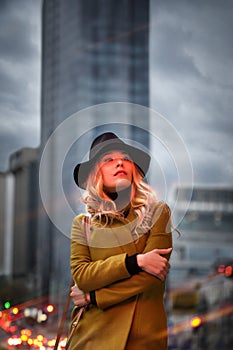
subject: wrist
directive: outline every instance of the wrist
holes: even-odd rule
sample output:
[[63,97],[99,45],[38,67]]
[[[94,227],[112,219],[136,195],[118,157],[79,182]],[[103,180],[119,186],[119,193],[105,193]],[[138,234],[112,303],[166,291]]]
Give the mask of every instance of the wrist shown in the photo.
[[127,254],[125,261],[127,271],[128,271],[131,276],[137,274],[142,271],[137,262],[137,254],[136,254],[129,256]]
[[90,294],[90,303],[95,306],[97,306],[96,298],[95,291],[90,291],[89,296]]
[[143,254],[137,254],[137,263],[140,268],[143,268]]
[[87,304],[89,304],[91,302],[90,295],[89,293],[84,293],[84,297]]

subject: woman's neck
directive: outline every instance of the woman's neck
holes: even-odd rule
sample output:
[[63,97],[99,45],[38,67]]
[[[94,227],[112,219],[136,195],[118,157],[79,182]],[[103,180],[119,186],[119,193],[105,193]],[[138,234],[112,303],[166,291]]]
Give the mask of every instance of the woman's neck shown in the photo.
[[125,189],[114,192],[110,192],[106,190],[105,192],[108,197],[112,200],[113,200],[116,206],[117,210],[117,211],[121,211],[128,206],[131,200],[131,186],[130,186]]

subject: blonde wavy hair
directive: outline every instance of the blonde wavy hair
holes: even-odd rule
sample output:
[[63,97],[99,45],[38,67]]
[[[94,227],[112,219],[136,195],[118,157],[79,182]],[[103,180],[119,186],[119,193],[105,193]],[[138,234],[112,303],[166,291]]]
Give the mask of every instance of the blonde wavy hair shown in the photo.
[[[87,207],[87,211],[91,214],[92,219],[96,219],[98,223],[112,224],[114,218],[120,218],[124,220],[123,211],[118,211],[114,202],[104,191],[104,187],[102,175],[100,169],[98,161],[89,175],[86,188],[87,190],[87,195],[82,198]],[[133,174],[130,201],[131,206],[138,219],[135,229],[136,232],[139,225],[145,232],[151,228],[151,218],[149,214],[150,206],[156,199],[156,195],[149,185],[143,180],[143,175],[139,168],[132,161],[132,172]]]

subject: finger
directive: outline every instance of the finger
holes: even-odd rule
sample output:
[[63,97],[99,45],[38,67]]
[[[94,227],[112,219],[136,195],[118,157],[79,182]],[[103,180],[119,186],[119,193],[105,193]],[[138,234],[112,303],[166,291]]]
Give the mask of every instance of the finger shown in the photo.
[[159,278],[160,276],[160,280],[163,281],[166,279],[167,273],[168,272],[161,272]]
[[162,281],[164,281],[164,276],[161,274],[157,275],[157,277]]
[[161,256],[160,257],[160,265],[163,269],[164,268],[170,267],[170,265],[168,261],[165,257]]
[[159,254],[167,254],[171,252],[172,251],[172,247],[164,249],[156,249],[156,252]]
[[167,271],[168,270],[170,269],[170,265],[168,261],[165,259],[166,261],[164,267]]
[[72,293],[71,291],[70,296],[76,298],[77,296],[77,294],[73,292]]

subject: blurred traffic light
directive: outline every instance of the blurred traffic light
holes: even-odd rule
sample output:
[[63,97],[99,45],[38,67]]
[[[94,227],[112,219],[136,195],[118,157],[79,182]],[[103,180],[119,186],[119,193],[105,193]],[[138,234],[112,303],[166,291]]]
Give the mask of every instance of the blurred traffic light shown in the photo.
[[233,278],[233,265],[231,264],[224,265],[222,264],[218,266],[218,272],[223,274],[227,277],[229,278]]
[[193,317],[190,321],[190,324],[193,330],[193,332],[196,332],[200,327],[202,323],[202,321],[200,317],[198,316]]
[[50,304],[48,305],[47,305],[46,309],[48,313],[52,313],[54,310],[54,305]]
[[4,303],[4,307],[5,309],[9,309],[11,306],[11,305],[10,301],[5,301]]
[[17,307],[13,307],[12,311],[13,315],[17,315],[19,312],[19,308]]
[[24,309],[24,315],[28,323],[32,324],[39,323],[39,324],[46,323],[48,320],[49,314],[54,313],[52,312],[56,309],[55,308],[53,304],[46,304],[48,305],[44,305],[42,308],[38,308],[34,307]]
[[38,310],[37,317],[37,322],[40,323],[46,323],[48,320],[49,315],[48,317],[48,315],[52,313],[54,310],[55,309],[53,304],[48,304],[47,306],[40,310]]
[[230,278],[231,277],[232,279],[233,275],[233,269],[232,265],[228,265],[227,267],[226,265],[225,272],[225,276]]

